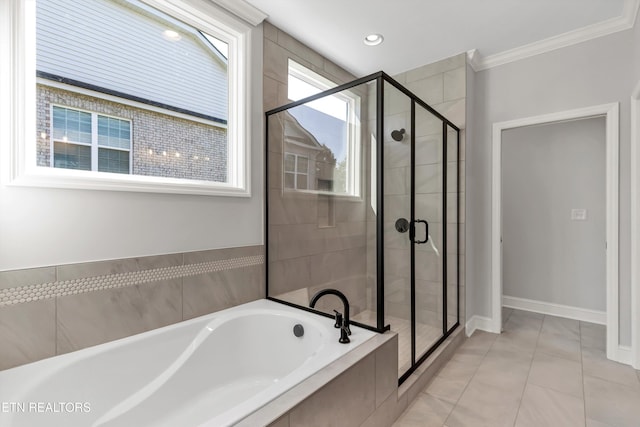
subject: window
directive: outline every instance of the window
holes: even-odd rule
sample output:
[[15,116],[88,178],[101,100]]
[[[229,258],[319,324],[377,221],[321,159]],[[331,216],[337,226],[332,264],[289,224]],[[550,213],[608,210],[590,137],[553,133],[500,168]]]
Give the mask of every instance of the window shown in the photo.
[[131,136],[131,125],[129,121],[121,119],[59,106],[52,106],[52,154],[53,158],[52,167],[126,174],[130,174]]
[[307,157],[290,153],[285,153],[284,163],[285,167],[285,188],[296,189],[302,189],[306,190],[308,187],[309,165],[309,158]]
[[[105,0],[78,3],[74,0],[37,0],[36,43],[37,96],[39,108],[36,119],[40,133],[48,121],[46,107],[55,101],[81,107],[77,109],[53,107],[53,163],[40,156],[38,166],[227,183],[229,175],[227,126],[229,109],[228,84],[228,44],[196,27],[134,0],[121,1]],[[132,42],[111,50],[123,36]],[[137,130],[132,142],[131,121]],[[130,117],[132,121],[117,119],[114,115]],[[75,24],[81,19],[88,24],[82,27]],[[91,110],[105,114],[90,114],[82,111]],[[145,61],[137,61],[136,57],[144,57]]]
[[9,0],[0,20],[0,51],[9,53],[0,66],[0,74],[8,84],[2,84],[2,92],[11,94],[0,99],[0,108],[11,113],[0,118],[0,132],[9,142],[4,180],[11,184],[59,187],[222,195],[250,196],[249,175],[248,131],[251,127],[249,102],[253,95],[249,92],[250,48],[252,27],[205,0],[94,0],[88,3],[69,0]]
[[[360,196],[360,97],[349,89],[304,104],[287,110],[288,117],[285,126],[285,142],[284,175],[285,189],[294,189],[341,195]],[[289,59],[288,88],[288,96],[290,100],[295,101],[314,95],[338,85]],[[298,159],[303,155],[306,160],[304,179],[299,177]],[[301,178],[304,186],[298,184]],[[295,154],[296,162],[291,159]]]

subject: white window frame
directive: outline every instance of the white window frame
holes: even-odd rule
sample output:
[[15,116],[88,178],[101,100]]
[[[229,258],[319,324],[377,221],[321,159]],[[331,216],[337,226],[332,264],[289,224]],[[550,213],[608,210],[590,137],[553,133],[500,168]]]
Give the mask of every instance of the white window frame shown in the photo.
[[[294,188],[285,188],[292,191],[294,189],[299,190],[307,190],[310,182],[309,177],[309,173],[310,161],[309,157],[304,155],[289,152],[285,152],[285,157],[289,155],[294,157],[294,170],[290,171],[284,170],[284,174],[291,173],[294,175]],[[298,161],[301,157],[307,160],[307,172],[300,172],[298,169]],[[298,185],[298,176],[303,175],[307,177],[307,184],[306,188],[301,189]]]
[[36,126],[35,25],[35,0],[9,0],[0,2],[0,94],[0,180],[4,185],[85,189],[251,197],[250,148],[251,109],[250,98],[251,43],[252,27],[206,0],[143,0],[149,5],[227,43],[229,47],[228,67],[229,109],[227,132],[228,145],[228,183],[223,183],[173,178],[118,174],[37,166],[36,145],[37,132]]
[[[55,142],[60,142],[91,147],[91,171],[98,171],[98,162],[99,148],[102,148],[119,151],[127,151],[129,154],[129,174],[132,174],[133,162],[133,125],[131,120],[124,118],[92,111],[84,109],[57,104],[51,104],[49,109],[50,125],[49,133],[50,153],[50,167],[55,169],[54,162],[54,146]],[[83,143],[75,141],[65,141],[54,138],[53,115],[53,107],[57,107],[91,114],[91,144]],[[100,146],[98,142],[98,116],[118,119],[129,123],[130,129],[129,150],[116,147]],[[67,169],[65,168],[57,168],[60,169]]]
[[[361,127],[359,120],[361,104],[361,98],[352,91],[343,91],[332,95],[348,104],[347,124],[348,128],[347,133],[347,173],[346,180],[347,187],[345,193],[330,191],[308,190],[296,190],[299,191],[330,195],[341,197],[353,197],[361,199],[362,195],[361,187],[362,177],[362,165],[360,141]],[[317,88],[321,92],[339,86],[336,83],[324,77],[304,66],[289,58],[288,63],[288,76],[293,76]]]

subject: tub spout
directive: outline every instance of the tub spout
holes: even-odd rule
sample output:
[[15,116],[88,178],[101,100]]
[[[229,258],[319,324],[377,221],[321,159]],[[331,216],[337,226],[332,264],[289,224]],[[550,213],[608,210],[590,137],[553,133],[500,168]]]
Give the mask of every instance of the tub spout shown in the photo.
[[348,335],[351,335],[350,327],[349,314],[350,309],[348,300],[345,295],[341,292],[337,290],[333,289],[325,289],[316,293],[311,299],[309,304],[311,308],[314,308],[317,302],[322,296],[331,294],[336,296],[342,300],[344,311],[344,316],[339,316],[339,312],[336,312],[336,321],[338,326],[339,321],[339,317],[342,317],[342,321],[340,327],[340,337],[339,342],[345,344],[350,342]]

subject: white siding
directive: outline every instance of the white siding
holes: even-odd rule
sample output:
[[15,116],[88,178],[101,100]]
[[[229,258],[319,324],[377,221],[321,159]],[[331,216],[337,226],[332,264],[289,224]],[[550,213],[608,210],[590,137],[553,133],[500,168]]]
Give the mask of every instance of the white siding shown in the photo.
[[[71,0],[37,0],[37,70],[187,110],[226,120],[228,95],[226,66],[205,42],[185,29],[186,25],[178,23],[160,13],[153,15],[126,1],[92,0],[83,1]],[[165,29],[177,31],[183,37],[178,41],[169,41],[162,37]]]

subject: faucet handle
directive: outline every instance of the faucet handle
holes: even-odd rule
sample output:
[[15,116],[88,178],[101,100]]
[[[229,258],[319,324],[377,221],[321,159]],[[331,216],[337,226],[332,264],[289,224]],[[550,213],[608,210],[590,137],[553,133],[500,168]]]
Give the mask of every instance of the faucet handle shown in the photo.
[[348,335],[350,335],[352,334],[350,329],[350,325],[347,322],[345,318],[342,324],[341,328],[345,330]]
[[336,321],[334,325],[335,328],[341,328],[343,325],[343,315],[339,312],[337,310],[333,310],[335,313],[335,317]]
[[339,343],[346,344],[350,342],[349,336],[351,333],[349,327],[346,323],[346,319],[342,324],[340,328],[340,334]]

